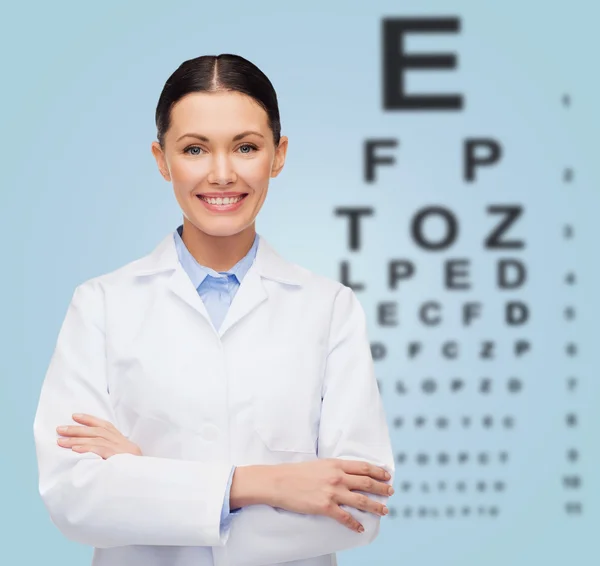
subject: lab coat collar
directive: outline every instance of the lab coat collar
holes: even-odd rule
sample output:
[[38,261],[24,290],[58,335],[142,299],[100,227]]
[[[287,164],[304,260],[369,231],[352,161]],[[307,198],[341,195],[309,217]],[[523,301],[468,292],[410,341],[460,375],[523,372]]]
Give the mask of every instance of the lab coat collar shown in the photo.
[[[286,260],[275,251],[263,236],[258,235],[258,247],[255,260],[250,269],[258,272],[262,277],[286,284],[302,286],[302,268]],[[179,269],[180,265],[172,233],[169,233],[150,254],[138,260],[135,272],[136,276],[146,276]]]
[[261,304],[268,299],[268,293],[262,280],[264,278],[291,285],[302,285],[303,268],[285,260],[260,236],[255,259],[242,281],[219,329],[215,329],[206,307],[180,263],[172,232],[148,255],[138,260],[135,270],[135,275],[140,277],[169,272],[168,287],[173,293],[202,315],[213,328],[220,338],[229,330]]

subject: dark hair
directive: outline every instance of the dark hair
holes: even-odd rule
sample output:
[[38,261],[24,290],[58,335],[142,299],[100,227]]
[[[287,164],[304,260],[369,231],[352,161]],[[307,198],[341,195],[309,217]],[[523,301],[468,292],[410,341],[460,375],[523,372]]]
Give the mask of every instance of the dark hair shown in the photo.
[[196,92],[236,91],[253,98],[267,113],[269,126],[273,133],[275,148],[279,144],[281,127],[277,96],[272,84],[265,74],[251,62],[240,56],[232,54],[221,54],[219,55],[206,55],[185,61],[179,67],[167,80],[159,98],[156,110],[155,118],[158,143],[164,150],[164,137],[170,126],[172,107],[186,95]]

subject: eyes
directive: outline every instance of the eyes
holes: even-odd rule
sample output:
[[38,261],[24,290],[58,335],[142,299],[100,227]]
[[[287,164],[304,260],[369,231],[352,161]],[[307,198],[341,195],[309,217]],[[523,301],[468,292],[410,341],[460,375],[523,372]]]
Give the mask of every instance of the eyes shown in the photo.
[[[194,145],[186,147],[183,151],[184,153],[195,156],[201,155],[204,150],[200,146]],[[258,147],[253,144],[245,143],[238,147],[238,150],[246,148],[249,150],[240,152],[245,155],[251,154],[254,151],[258,151]],[[202,150],[200,151],[196,151],[192,152],[192,150]]]

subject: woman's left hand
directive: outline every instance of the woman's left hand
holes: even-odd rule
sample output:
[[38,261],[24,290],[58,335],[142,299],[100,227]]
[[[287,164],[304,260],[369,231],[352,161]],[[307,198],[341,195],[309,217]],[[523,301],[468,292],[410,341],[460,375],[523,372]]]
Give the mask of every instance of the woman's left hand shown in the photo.
[[69,448],[78,453],[92,452],[106,459],[116,454],[128,453],[142,457],[141,449],[122,435],[112,423],[87,414],[73,414],[72,419],[85,426],[67,426],[57,427],[57,431],[62,437],[57,439],[57,443],[62,447]]

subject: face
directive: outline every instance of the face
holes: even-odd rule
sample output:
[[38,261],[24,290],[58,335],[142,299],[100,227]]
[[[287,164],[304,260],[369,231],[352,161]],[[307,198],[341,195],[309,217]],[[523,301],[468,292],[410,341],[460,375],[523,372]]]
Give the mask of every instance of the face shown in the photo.
[[164,138],[164,149],[156,142],[152,142],[152,151],[162,176],[173,185],[175,196],[187,222],[206,234],[212,236],[233,236],[247,229],[254,229],[254,221],[266,198],[270,178],[276,177],[283,168],[287,147],[287,138],[282,135],[278,148],[275,147],[266,112],[250,97],[239,92],[189,93],[171,109],[171,124]]

